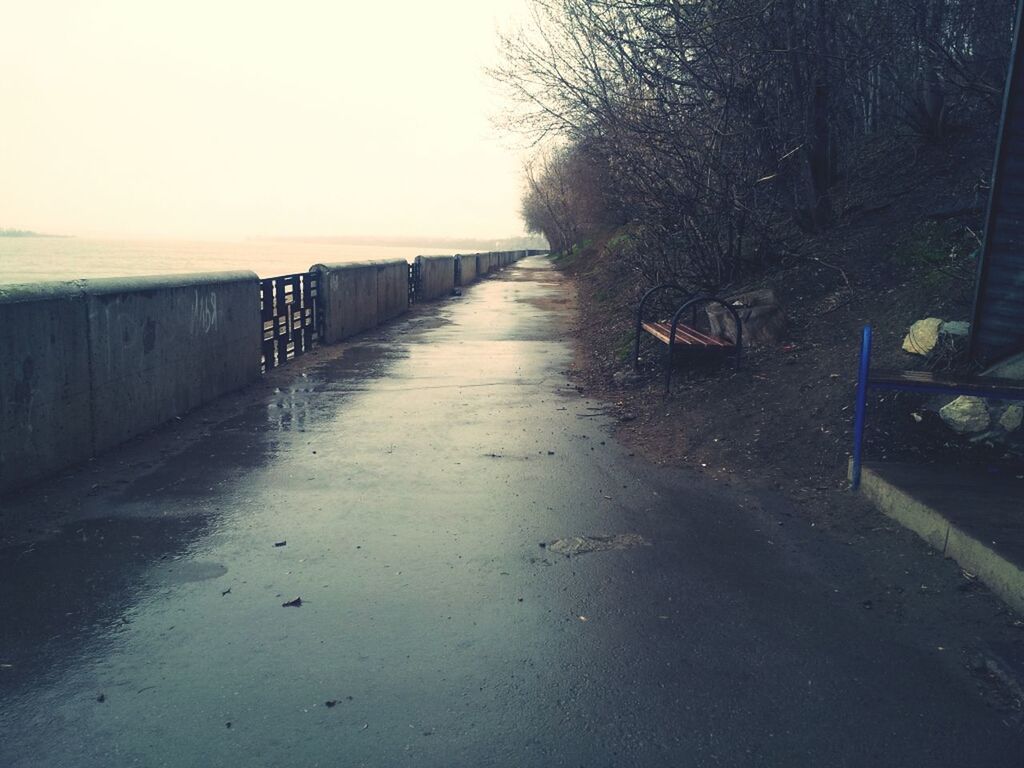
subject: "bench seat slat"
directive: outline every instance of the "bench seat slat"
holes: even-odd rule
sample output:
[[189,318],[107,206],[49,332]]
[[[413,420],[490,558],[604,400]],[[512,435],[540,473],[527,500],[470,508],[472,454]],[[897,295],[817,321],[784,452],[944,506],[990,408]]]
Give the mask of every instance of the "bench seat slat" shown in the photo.
[[991,377],[955,377],[923,371],[874,370],[869,373],[868,383],[870,388],[880,389],[972,395],[997,399],[1024,399],[1024,381]]
[[[689,326],[679,323],[676,328],[675,343],[687,346],[697,346],[706,348],[713,347],[725,348],[735,346],[730,341],[705,334]],[[654,322],[646,321],[641,324],[646,331],[663,343],[668,344],[672,325],[668,322]]]
[[705,334],[689,326],[679,324],[677,327],[677,333],[681,329],[688,335],[695,338],[700,342],[707,346],[726,347],[733,346],[727,340]]

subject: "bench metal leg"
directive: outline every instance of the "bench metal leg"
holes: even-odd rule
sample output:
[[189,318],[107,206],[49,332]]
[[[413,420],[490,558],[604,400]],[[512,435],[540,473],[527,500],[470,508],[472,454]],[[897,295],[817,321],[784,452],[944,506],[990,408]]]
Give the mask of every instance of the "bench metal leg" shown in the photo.
[[859,489],[861,477],[861,468],[863,448],[863,441],[870,367],[872,332],[870,325],[866,325],[863,330],[855,408],[854,439],[851,479],[851,488],[855,491]]
[[642,325],[642,307],[638,311],[635,332],[635,337],[633,353],[633,366],[634,372],[639,372],[639,367],[640,347],[641,335],[643,330]]
[[666,387],[665,394],[667,398],[671,393],[671,385],[673,365],[674,360],[673,356],[675,340],[681,314],[691,305],[695,305],[701,299],[690,299],[677,309],[673,316],[671,321],[666,356]]

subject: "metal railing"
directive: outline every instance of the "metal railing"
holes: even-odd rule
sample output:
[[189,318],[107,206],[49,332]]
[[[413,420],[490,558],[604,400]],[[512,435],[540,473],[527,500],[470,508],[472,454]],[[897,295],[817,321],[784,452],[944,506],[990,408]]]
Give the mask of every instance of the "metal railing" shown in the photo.
[[264,372],[278,366],[312,349],[321,337],[321,311],[319,305],[319,274],[312,272],[266,278],[260,281],[262,333],[262,368]]
[[[260,279],[261,318],[262,326],[261,359],[263,372],[280,366],[315,347],[323,337],[324,310],[320,302],[320,273],[306,272]],[[422,294],[420,283],[421,265],[418,260],[408,264],[408,301],[410,305],[417,304]],[[455,256],[455,286],[461,285],[461,261]],[[503,255],[533,255],[544,251],[521,251],[517,252],[503,252]]]
[[411,306],[416,303],[419,292],[420,263],[415,260],[409,264],[408,302]]

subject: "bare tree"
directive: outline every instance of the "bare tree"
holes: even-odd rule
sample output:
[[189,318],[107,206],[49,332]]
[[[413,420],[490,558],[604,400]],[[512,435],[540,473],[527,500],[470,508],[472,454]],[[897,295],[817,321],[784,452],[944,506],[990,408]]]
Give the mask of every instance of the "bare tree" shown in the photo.
[[[778,254],[777,225],[784,217],[809,232],[828,228],[834,221],[832,192],[859,144],[878,133],[913,132],[928,140],[941,140],[953,125],[993,113],[1008,58],[1014,0],[572,0],[533,0],[531,24],[501,39],[504,63],[492,74],[507,87],[515,103],[515,127],[539,140],[555,136],[600,157],[616,218],[635,222],[649,257],[644,270],[710,287],[740,280],[746,269],[770,262]],[[583,225],[578,221],[558,237],[578,240]],[[592,183],[582,176],[569,184]],[[539,194],[528,179],[528,194]]]

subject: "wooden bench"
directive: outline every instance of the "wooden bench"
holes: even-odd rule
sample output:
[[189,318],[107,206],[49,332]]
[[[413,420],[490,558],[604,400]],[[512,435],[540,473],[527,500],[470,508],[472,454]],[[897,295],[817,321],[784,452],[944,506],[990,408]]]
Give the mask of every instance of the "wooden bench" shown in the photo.
[[867,394],[870,389],[913,392],[925,394],[966,395],[988,399],[1007,400],[1024,400],[1024,381],[991,377],[941,375],[926,371],[870,370],[872,330],[868,324],[863,331],[855,410],[854,439],[851,478],[851,488],[856,491],[860,485],[863,448],[863,439],[866,417]]
[[[730,348],[735,345],[727,340],[705,334],[687,325],[681,323],[677,325],[675,336],[675,343],[689,346],[711,348],[715,347]],[[663,343],[668,344],[671,332],[670,322],[643,321],[642,325],[644,330]]]
[[[634,369],[638,368],[640,355],[640,340],[644,332],[666,345],[665,367],[666,371],[666,392],[670,391],[672,372],[673,353],[677,347],[705,351],[721,351],[730,352],[735,356],[737,367],[740,363],[742,352],[742,322],[735,308],[719,298],[708,295],[690,295],[680,286],[673,284],[663,284],[651,289],[644,294],[638,307],[634,348]],[[697,310],[701,305],[718,304],[725,308],[734,319],[736,330],[736,340],[708,334],[696,328]],[[645,320],[644,311],[653,297],[662,292],[676,293],[685,297],[668,320]],[[687,311],[691,312],[691,324],[682,323],[681,319]]]

